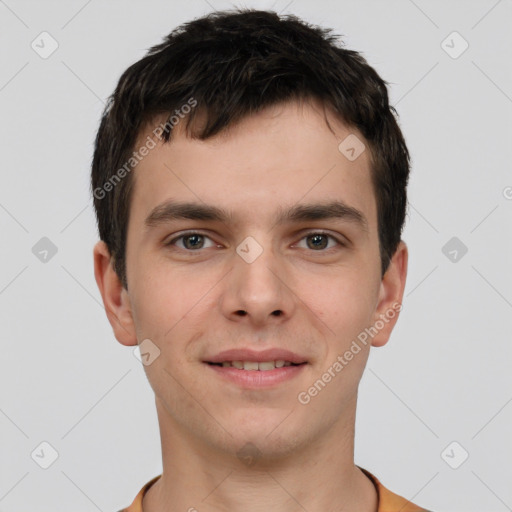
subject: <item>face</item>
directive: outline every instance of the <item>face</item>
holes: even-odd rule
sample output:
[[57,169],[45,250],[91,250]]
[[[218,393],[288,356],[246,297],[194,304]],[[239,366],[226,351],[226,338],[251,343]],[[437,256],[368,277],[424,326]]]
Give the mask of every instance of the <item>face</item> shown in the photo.
[[[136,166],[127,238],[127,291],[122,288],[108,261],[108,254],[102,241],[95,248],[96,277],[117,339],[127,346],[146,340],[152,362],[144,367],[156,397],[159,419],[173,435],[185,435],[199,446],[235,455],[250,443],[268,457],[276,457],[321,439],[325,431],[343,431],[353,422],[358,385],[371,347],[385,344],[395,323],[405,284],[407,253],[402,242],[385,276],[381,280],[376,203],[370,176],[370,157],[368,148],[351,161],[337,147],[350,133],[365,141],[358,131],[346,127],[327,112],[331,133],[319,103],[289,103],[277,105],[249,118],[208,141],[190,140],[176,127],[170,144],[158,145]],[[255,359],[262,352],[272,349],[290,352],[263,354],[259,362],[292,359],[303,364],[267,370],[237,369],[226,365],[228,361]],[[184,219],[176,204],[193,203]],[[378,332],[370,337],[367,331],[380,320]],[[237,349],[249,351],[244,354],[220,354]],[[199,216],[198,209],[216,208]],[[225,366],[211,365],[211,361],[226,362]]]

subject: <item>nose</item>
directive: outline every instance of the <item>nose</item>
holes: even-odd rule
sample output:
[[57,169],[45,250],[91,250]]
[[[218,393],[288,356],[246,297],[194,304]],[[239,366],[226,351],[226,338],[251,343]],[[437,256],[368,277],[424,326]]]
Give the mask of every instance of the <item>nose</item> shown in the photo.
[[[224,315],[231,320],[243,321],[260,327],[270,322],[282,322],[292,317],[296,307],[297,299],[291,288],[290,278],[285,266],[285,262],[277,258],[269,243],[266,246],[262,245],[255,258],[255,248],[248,245],[241,244],[233,258],[233,266],[226,279],[221,300],[221,304]],[[245,253],[241,249],[247,249]]]

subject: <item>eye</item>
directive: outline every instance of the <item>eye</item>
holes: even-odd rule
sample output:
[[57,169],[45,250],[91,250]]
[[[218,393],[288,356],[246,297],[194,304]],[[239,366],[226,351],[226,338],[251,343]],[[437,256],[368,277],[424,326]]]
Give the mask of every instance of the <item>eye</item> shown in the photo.
[[[210,247],[214,247],[216,244],[205,234],[198,232],[188,232],[174,238],[165,243],[164,246],[176,246],[180,249],[190,252],[193,252]],[[328,247],[329,243],[329,240],[334,241],[338,246],[345,247],[346,245],[337,238],[327,233],[315,231],[306,234],[301,240],[307,240],[311,243],[306,242],[306,249],[310,249],[316,252],[326,252],[335,247]],[[205,240],[210,240],[211,244],[210,246],[205,246]]]
[[[310,232],[304,236],[301,240],[310,240],[310,243],[306,242],[307,246],[306,249],[311,249],[317,252],[322,252],[323,249],[326,249],[330,239],[335,241],[339,246],[345,246],[345,244],[335,237],[327,233],[321,232]],[[333,248],[334,247],[329,247],[328,250]]]
[[[173,246],[177,245],[177,242],[183,240],[183,246],[177,246],[181,249],[189,251],[192,251],[205,248],[204,245],[204,240],[207,239],[212,240],[207,236],[198,232],[188,232],[172,239],[168,242],[165,243],[165,246]],[[212,243],[210,247],[216,245]]]

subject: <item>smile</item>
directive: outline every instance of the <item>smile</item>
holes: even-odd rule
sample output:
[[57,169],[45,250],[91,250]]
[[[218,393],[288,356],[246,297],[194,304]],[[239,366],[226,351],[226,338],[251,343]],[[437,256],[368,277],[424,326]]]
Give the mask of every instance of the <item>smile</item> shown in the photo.
[[229,382],[243,388],[252,389],[271,388],[287,381],[291,380],[303,372],[308,363],[292,363],[288,361],[280,360],[274,361],[259,362],[251,361],[228,361],[221,363],[215,363],[209,362],[205,363],[206,367],[211,369],[223,382]]
[[219,366],[226,368],[232,367],[236,368],[240,370],[252,370],[267,371],[279,368],[291,366],[298,366],[298,364],[289,361],[279,360],[274,361],[259,362],[255,361],[225,361],[221,363],[217,363],[209,362],[208,364]]

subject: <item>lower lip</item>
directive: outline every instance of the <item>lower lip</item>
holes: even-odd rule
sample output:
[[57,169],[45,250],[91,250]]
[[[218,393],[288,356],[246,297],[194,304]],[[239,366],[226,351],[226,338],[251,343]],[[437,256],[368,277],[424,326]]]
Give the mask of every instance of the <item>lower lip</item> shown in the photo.
[[225,367],[204,363],[210,368],[214,370],[220,376],[243,387],[252,388],[254,389],[271,387],[278,384],[293,378],[302,372],[307,363],[299,365],[276,368],[272,370],[243,370],[232,367]]

